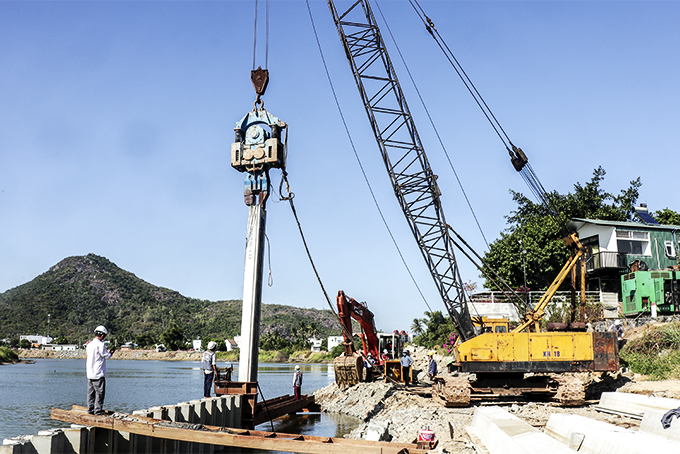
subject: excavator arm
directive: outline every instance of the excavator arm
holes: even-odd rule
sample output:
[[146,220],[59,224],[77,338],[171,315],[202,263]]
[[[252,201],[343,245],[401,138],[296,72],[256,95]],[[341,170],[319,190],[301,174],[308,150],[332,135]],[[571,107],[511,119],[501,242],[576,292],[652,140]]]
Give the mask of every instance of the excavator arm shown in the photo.
[[354,347],[353,340],[347,336],[352,334],[351,318],[355,319],[360,325],[364,335],[362,338],[364,354],[370,353],[378,362],[380,357],[379,350],[379,342],[375,326],[373,313],[363,304],[345,295],[341,289],[338,293],[336,301],[341,322],[346,329],[343,329],[344,342],[346,355],[351,355],[354,351]]

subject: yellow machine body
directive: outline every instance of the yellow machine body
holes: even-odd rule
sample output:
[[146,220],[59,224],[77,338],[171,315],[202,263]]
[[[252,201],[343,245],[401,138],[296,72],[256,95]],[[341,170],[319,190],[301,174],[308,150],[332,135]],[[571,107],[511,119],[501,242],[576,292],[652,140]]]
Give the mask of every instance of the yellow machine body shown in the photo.
[[618,370],[618,345],[612,333],[566,332],[556,332],[536,333],[532,332],[512,333],[496,333],[486,332],[455,347],[456,365],[461,371],[478,373],[491,372],[565,372]]

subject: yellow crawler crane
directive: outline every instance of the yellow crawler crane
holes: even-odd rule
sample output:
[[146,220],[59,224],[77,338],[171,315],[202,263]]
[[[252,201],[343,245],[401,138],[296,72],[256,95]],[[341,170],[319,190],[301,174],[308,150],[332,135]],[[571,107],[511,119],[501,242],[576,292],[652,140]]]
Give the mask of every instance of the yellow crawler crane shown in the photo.
[[[572,233],[565,239],[566,243],[575,247],[576,251],[568,261],[533,310],[527,311],[522,322],[512,331],[504,333],[498,320],[481,320],[496,328],[458,344],[454,349],[455,361],[452,365],[453,370],[476,374],[476,379],[471,385],[465,380],[440,380],[435,386],[435,398],[448,406],[467,406],[474,394],[481,394],[487,398],[520,397],[543,394],[552,397],[565,406],[582,405],[585,398],[584,384],[575,373],[617,371],[619,367],[618,344],[615,333],[585,332],[585,323],[573,323],[565,327],[571,331],[539,332],[538,322],[544,315],[546,306],[565,279],[582,260],[584,249],[576,235]],[[524,377],[524,373],[531,373],[532,377]],[[533,327],[535,332],[524,331]],[[584,300],[582,291],[582,305]]]
[[[333,0],[327,0],[395,194],[461,341],[455,349],[454,370],[476,374],[476,380],[472,383],[464,376],[448,376],[437,381],[432,396],[448,405],[467,405],[475,395],[491,398],[519,397],[533,395],[556,399],[564,405],[576,405],[584,401],[583,385],[573,373],[613,371],[618,369],[618,345],[612,333],[587,333],[583,322],[585,299],[583,247],[575,233],[564,231],[562,237],[573,254],[536,307],[527,307],[512,290],[454,230],[445,220],[437,176],[431,167],[377,23],[368,0],[355,0],[346,9],[338,10]],[[495,287],[509,292],[525,319],[511,332],[479,332],[474,325],[454,251],[455,246],[476,265]],[[576,287],[578,263],[581,270],[581,323],[565,327],[573,331],[539,333],[538,323],[545,313],[545,307],[570,273]],[[540,201],[558,218],[548,195],[532,170],[524,153],[512,144],[477,90],[473,89],[471,93],[502,140],[514,166]],[[426,29],[446,54],[449,48],[443,41],[431,19],[423,14]],[[468,87],[475,87],[454,58],[448,58]],[[563,228],[567,223],[557,220]]]

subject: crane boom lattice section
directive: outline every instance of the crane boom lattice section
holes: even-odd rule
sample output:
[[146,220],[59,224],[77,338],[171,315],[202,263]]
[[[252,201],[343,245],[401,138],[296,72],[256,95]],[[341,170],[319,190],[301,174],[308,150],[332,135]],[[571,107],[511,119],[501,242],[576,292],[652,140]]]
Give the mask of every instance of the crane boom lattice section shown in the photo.
[[436,175],[432,171],[380,32],[367,0],[359,0],[343,13],[339,14],[332,0],[328,3],[343,44],[372,128],[378,144],[395,193],[447,309],[462,339],[466,340],[475,336],[457,263],[453,251],[453,245],[441,205]]

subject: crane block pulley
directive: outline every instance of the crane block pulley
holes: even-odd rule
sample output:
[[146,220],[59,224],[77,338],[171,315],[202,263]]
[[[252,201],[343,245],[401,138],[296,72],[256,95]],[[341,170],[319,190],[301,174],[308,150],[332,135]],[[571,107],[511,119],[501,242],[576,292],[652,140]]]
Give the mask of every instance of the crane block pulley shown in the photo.
[[231,166],[241,172],[246,172],[244,196],[246,205],[250,206],[255,204],[255,197],[259,195],[259,204],[265,203],[269,190],[268,172],[270,168],[285,168],[285,136],[287,129],[286,123],[262,108],[252,110],[236,123],[235,132],[235,141],[231,146]]

